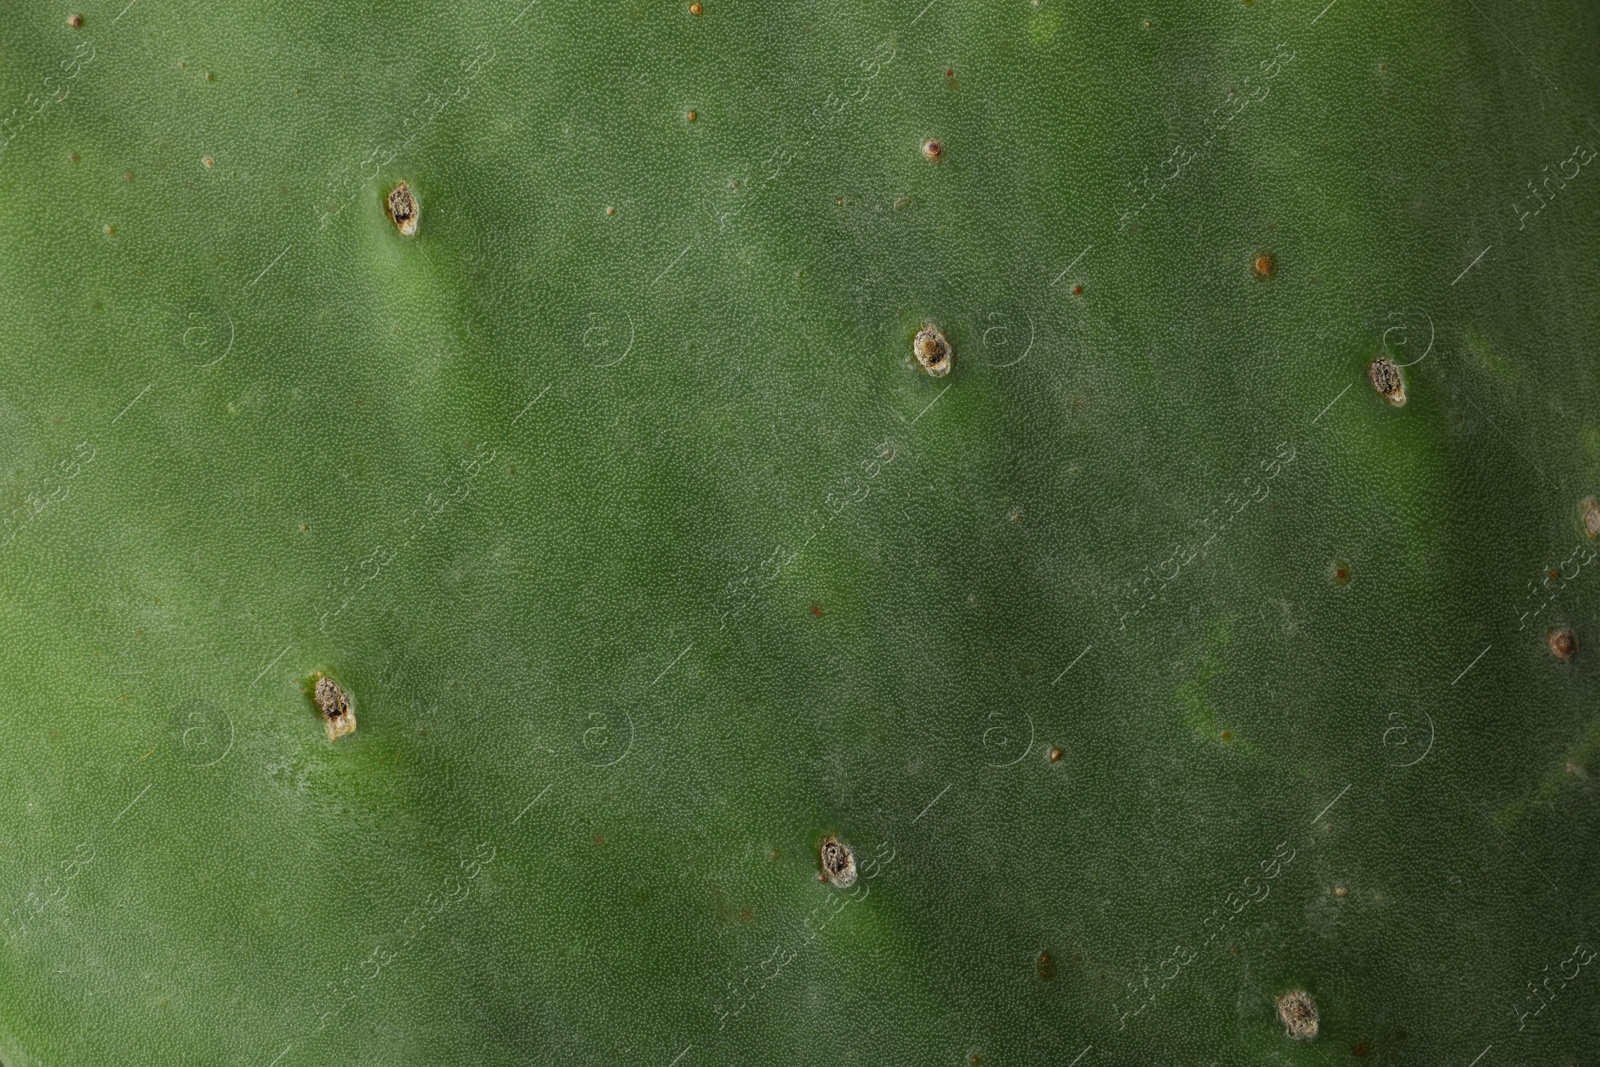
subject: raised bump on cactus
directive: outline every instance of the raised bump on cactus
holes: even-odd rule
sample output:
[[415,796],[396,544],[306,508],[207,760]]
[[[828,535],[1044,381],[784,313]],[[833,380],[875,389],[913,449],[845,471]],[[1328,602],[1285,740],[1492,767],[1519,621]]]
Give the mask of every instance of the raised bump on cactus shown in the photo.
[[1314,999],[1303,990],[1296,990],[1279,997],[1276,1003],[1278,1017],[1284,1025],[1287,1036],[1296,1041],[1308,1041],[1317,1037],[1319,1026],[1319,1014]]
[[1404,384],[1399,368],[1387,355],[1377,357],[1368,366],[1368,377],[1373,389],[1391,405],[1396,407],[1403,406],[1407,401]]
[[942,333],[935,325],[925,324],[917,334],[913,343],[913,356],[918,366],[934,377],[943,377],[951,370],[953,354],[950,344]]
[[320,672],[313,676],[313,700],[323,718],[324,727],[331,742],[354,731],[357,726],[353,705],[347,692],[331,678]]
[[834,836],[825,836],[819,846],[819,857],[821,869],[820,880],[830,882],[838,888],[848,888],[855,882],[857,874],[855,859],[852,851]]
[[386,211],[401,235],[410,236],[415,234],[419,225],[420,205],[406,182],[402,181],[386,197]]

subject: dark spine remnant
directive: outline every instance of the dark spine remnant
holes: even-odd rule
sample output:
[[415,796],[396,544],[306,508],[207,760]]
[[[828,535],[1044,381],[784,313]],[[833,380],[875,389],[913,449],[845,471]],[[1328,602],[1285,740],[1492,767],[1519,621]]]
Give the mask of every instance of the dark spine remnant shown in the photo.
[[410,236],[416,233],[419,221],[420,207],[416,199],[405,182],[400,182],[387,196],[387,211],[400,233],[405,236]]
[[1317,1036],[1319,1016],[1314,1000],[1304,991],[1296,990],[1277,998],[1277,1008],[1278,1016],[1285,1026],[1287,1036],[1294,1040],[1311,1040]]
[[952,351],[949,343],[937,327],[930,324],[923,326],[914,339],[913,354],[916,364],[933,377],[942,377],[950,372],[952,361]]
[[317,675],[313,690],[313,699],[324,720],[324,725],[331,741],[356,730],[356,720],[352,704],[347,693],[332,679],[325,675]]
[[1398,367],[1386,356],[1380,356],[1368,365],[1368,376],[1373,388],[1393,406],[1403,406],[1406,402],[1404,384]]
[[830,835],[822,840],[820,847],[820,858],[823,880],[828,881],[840,888],[848,888],[856,879],[856,868],[853,852],[835,837]]

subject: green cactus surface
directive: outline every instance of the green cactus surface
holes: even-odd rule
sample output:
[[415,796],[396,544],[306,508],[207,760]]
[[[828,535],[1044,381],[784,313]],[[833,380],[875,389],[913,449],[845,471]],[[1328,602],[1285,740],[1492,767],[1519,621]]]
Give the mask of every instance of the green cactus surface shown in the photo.
[[1600,8],[1590,0],[1145,0],[880,0],[383,3],[0,0],[0,865],[0,1060],[6,1065],[410,1065],[1562,1065],[1594,1062],[1600,1039],[1600,419]]

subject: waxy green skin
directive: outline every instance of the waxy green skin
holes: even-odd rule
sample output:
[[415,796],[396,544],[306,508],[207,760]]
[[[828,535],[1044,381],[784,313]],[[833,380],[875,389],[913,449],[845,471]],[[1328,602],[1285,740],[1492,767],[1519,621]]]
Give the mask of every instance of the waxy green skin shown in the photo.
[[[0,229],[0,657],[8,683],[0,725],[0,1058],[7,1064],[725,1064],[1568,1063],[1600,1047],[1596,746],[1600,583],[1579,503],[1600,485],[1596,387],[1600,16],[1592,4],[1308,3],[801,3],[416,5],[88,1],[81,29],[50,4],[0,8]],[[349,691],[360,729],[331,743],[308,696],[317,671]],[[1319,1006],[1318,1038],[1290,1042],[1272,1001],[1298,987]],[[849,890],[818,882],[818,843],[832,833],[854,850],[859,876]],[[910,340],[931,322],[955,350],[945,379],[915,369]],[[1391,408],[1366,383],[1366,363],[1386,351],[1403,367],[1408,403]],[[422,204],[418,233],[399,235],[383,204],[402,179]],[[1572,625],[1584,647],[1565,665],[1545,645],[1550,625]]]

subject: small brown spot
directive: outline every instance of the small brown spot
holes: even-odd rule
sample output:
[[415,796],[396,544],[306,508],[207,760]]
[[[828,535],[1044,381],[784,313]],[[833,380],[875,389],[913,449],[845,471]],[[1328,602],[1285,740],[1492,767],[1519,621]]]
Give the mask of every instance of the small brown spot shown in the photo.
[[1231,742],[1231,731],[1223,730],[1220,735],[1222,741],[1227,742]]
[[982,1063],[981,1057],[975,1053],[969,1055],[968,1059],[970,1064],[976,1067]]
[[76,152],[70,152],[68,156],[69,162],[75,164],[79,162],[80,158],[79,154]]
[[1336,561],[1332,566],[1331,571],[1331,575],[1334,582],[1340,585],[1347,585],[1351,579],[1352,574],[1350,566],[1347,562],[1341,561]]
[[1574,631],[1569,627],[1558,627],[1550,631],[1548,635],[1548,644],[1551,652],[1562,662],[1567,662],[1571,660],[1578,650],[1578,640]]
[[1363,1057],[1369,1054],[1370,1048],[1369,1044],[1363,1042],[1352,1047],[1352,1054],[1359,1057]]
[[309,532],[309,525],[305,523],[301,523],[300,528],[301,532]]
[[402,181],[389,193],[386,202],[387,212],[402,236],[410,236],[415,234],[419,225],[420,206],[406,182]]
[[747,907],[742,909],[738,913],[738,917],[740,921],[747,922],[753,918],[753,909]]
[[1084,292],[1084,286],[1081,284],[1075,284],[1070,291],[1073,296],[1082,296]]
[[823,617],[824,611],[818,606],[813,605],[809,610],[812,615],[818,618]]
[[1342,886],[1336,886],[1333,891],[1335,896],[1341,898],[1345,897],[1348,891],[1346,887]]
[[208,156],[203,158],[202,161],[203,166],[209,169],[214,167],[214,161],[213,157]]
[[1318,1035],[1318,1013],[1314,1000],[1304,991],[1296,990],[1277,998],[1277,1015],[1285,1026],[1287,1036],[1294,1040],[1312,1040]]
[[686,115],[687,121],[692,123],[697,121],[697,112],[694,110],[689,110]]
[[313,700],[323,717],[325,729],[331,742],[354,731],[357,725],[352,703],[347,693],[331,678],[319,672],[313,676]]
[[1146,19],[1143,23],[1144,28],[1148,29],[1152,27],[1152,20]]
[[1390,405],[1398,407],[1406,404],[1406,396],[1403,382],[1399,369],[1388,356],[1379,356],[1368,365],[1367,371],[1369,380],[1373,387]]
[[115,226],[111,224],[107,224],[103,226],[103,233],[108,236],[114,235],[116,232]]
[[937,327],[931,324],[925,324],[917,334],[913,344],[913,355],[917,365],[934,377],[943,377],[950,372],[952,360],[952,352],[949,343]]
[[131,183],[134,179],[134,175],[130,172],[125,172],[123,176],[122,176],[125,183]]
[[597,845],[604,845],[606,842],[605,835],[596,833],[593,837],[593,842]]
[[844,200],[842,197],[836,199],[835,202],[836,206],[842,207],[844,204]]
[[1055,978],[1057,971],[1057,964],[1053,956],[1047,951],[1041,951],[1036,959],[1036,970],[1040,980],[1048,982]]
[[205,76],[205,77],[208,82],[212,82],[215,80],[215,76],[214,72],[210,72],[208,71]]
[[80,28],[84,25],[84,15],[75,13],[68,17],[67,23],[70,27],[75,29]]
[[895,210],[900,210],[909,206],[911,201],[909,197],[900,197],[894,201],[893,206]]
[[1276,265],[1275,258],[1269,253],[1260,253],[1254,258],[1253,267],[1256,276],[1263,279],[1271,278],[1274,274]]
[[1048,753],[1048,757],[1051,762],[1059,762],[1063,756],[1063,751],[1058,747],[1052,747]]
[[1583,525],[1587,535],[1591,540],[1600,537],[1600,501],[1591,495],[1583,501],[1582,506]]
[[930,139],[923,142],[921,152],[924,158],[930,162],[937,163],[941,161],[945,150],[941,141],[934,139]]
[[947,68],[944,72],[945,77],[949,78],[953,78],[953,69]]
[[820,881],[829,882],[840,888],[847,888],[855,882],[857,874],[855,860],[852,851],[831,834],[821,840],[819,850],[821,869]]
[[703,12],[703,7],[699,0],[695,0],[695,2],[690,3],[688,8],[689,12],[692,16],[700,16]]
[[607,216],[616,216],[616,208],[613,206],[608,206],[606,210]]

